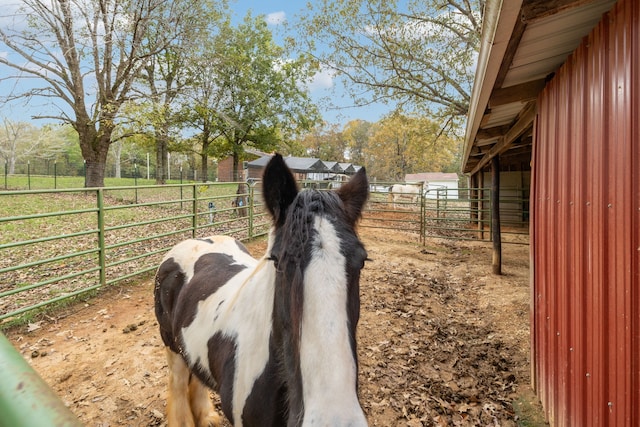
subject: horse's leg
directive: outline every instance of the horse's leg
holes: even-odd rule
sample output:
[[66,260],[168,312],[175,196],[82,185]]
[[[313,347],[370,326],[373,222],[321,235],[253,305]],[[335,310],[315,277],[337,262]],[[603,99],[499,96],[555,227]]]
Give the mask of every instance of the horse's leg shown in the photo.
[[189,394],[191,410],[197,427],[218,427],[221,423],[221,419],[215,410],[209,394],[209,390],[196,376],[192,375],[189,384]]
[[167,403],[167,421],[168,427],[195,427],[193,416],[190,408],[189,393],[190,372],[188,367],[180,355],[175,353],[167,347],[167,357],[169,372],[169,377]]

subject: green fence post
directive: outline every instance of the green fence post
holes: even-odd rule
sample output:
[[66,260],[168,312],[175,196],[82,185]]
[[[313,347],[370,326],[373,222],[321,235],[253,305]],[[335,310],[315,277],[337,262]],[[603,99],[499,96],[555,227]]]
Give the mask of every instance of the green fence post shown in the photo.
[[419,196],[420,204],[420,229],[421,243],[425,245],[426,237],[426,204],[425,183],[423,180],[420,190],[420,198]]
[[248,188],[249,186],[248,205],[248,235],[249,239],[253,239],[253,227],[254,205],[254,185],[256,184],[249,183]]
[[69,410],[55,393],[22,357],[4,335],[0,333],[0,371],[2,375],[0,383],[0,427],[50,427],[54,426],[81,427],[82,425],[74,414]]
[[103,189],[99,188],[96,195],[97,199],[98,217],[98,226],[99,264],[99,268],[100,286],[106,286],[106,253],[105,238],[104,203],[104,198]]
[[193,191],[192,192],[193,197],[192,212],[192,237],[196,239],[197,221],[197,183],[193,183],[192,186]]

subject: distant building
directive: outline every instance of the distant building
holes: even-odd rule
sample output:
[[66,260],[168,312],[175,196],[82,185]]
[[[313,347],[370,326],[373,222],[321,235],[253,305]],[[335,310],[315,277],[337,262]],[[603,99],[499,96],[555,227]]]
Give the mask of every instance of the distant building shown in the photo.
[[[288,156],[284,158],[285,162],[294,174],[296,180],[309,180],[320,181],[329,180],[344,181],[343,177],[346,175],[353,175],[361,166],[355,166],[349,163],[341,163],[330,161],[324,161],[316,158],[298,157]],[[248,179],[261,179],[264,168],[271,158],[271,155],[265,155],[247,163]]]
[[405,182],[424,182],[425,194],[426,198],[434,199],[439,198],[458,199],[458,175],[455,173],[430,172],[426,173],[407,174],[405,177]]
[[248,175],[247,162],[255,160],[263,156],[268,156],[268,154],[255,149],[246,149],[244,160],[240,162],[238,173],[238,178],[234,180],[233,171],[233,156],[229,156],[219,161],[218,162],[218,181],[223,182],[246,181],[249,177]]

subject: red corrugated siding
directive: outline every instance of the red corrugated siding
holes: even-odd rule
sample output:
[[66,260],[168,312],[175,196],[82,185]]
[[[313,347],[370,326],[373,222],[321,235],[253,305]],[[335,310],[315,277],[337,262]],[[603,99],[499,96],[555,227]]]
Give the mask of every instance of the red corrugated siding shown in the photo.
[[560,69],[539,98],[533,158],[532,185],[532,357],[533,383],[553,426],[631,426],[640,424],[640,126],[640,3],[636,0],[621,0]]

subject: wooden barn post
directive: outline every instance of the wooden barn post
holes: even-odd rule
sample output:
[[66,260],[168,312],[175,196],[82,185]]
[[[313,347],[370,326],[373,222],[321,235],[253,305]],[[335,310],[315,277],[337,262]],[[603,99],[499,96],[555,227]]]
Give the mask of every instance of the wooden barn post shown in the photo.
[[492,176],[491,199],[491,217],[493,249],[492,266],[493,273],[499,275],[501,274],[501,243],[500,220],[500,210],[499,206],[500,192],[500,163],[499,156],[497,155],[492,158]]

